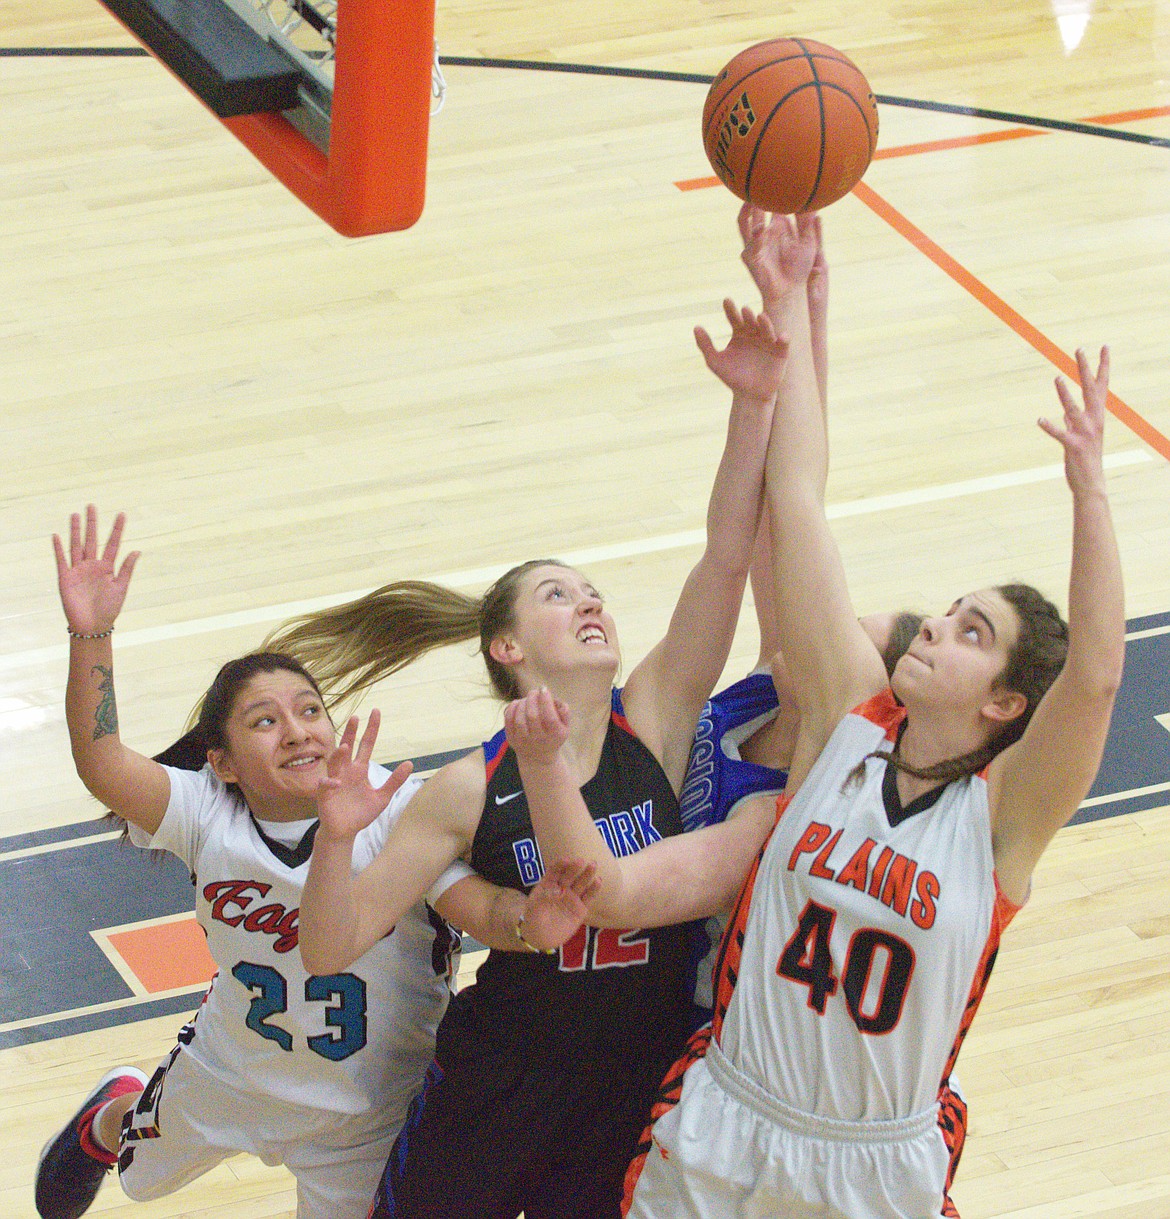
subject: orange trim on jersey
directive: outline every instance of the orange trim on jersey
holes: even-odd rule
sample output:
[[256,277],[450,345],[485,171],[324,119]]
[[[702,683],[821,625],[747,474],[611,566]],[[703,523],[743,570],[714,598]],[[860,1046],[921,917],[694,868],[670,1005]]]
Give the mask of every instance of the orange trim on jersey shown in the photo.
[[685,1074],[688,1068],[705,1055],[712,1037],[712,1026],[704,1025],[691,1036],[682,1054],[668,1071],[652,1105],[649,1122],[644,1130],[624,1179],[621,1215],[626,1216],[632,1204],[634,1190],[653,1144],[652,1130],[654,1123],[672,1109],[680,1100]]
[[906,714],[906,709],[898,704],[891,689],[887,687],[853,709],[850,713],[861,717],[884,730],[886,739],[893,741],[896,737],[898,729]]
[[944,1087],[954,1069],[961,1048],[986,989],[997,956],[1002,932],[1021,908],[1004,895],[1000,888],[998,878],[994,878],[995,888],[995,903],[987,939],[982,955],[974,973],[974,977],[960,1024],[943,1072],[942,1083]]
[[490,784],[494,774],[506,755],[510,747],[505,739],[501,744],[501,746],[493,756],[489,758],[485,750],[485,777],[486,783]]
[[[738,979],[747,920],[754,886],[762,857],[771,837],[771,831],[761,847],[742,886],[720,945],[713,970],[714,995],[713,1032],[717,1040]],[[777,810],[773,830],[790,802],[791,796],[782,793],[777,800]]]
[[944,1187],[942,1213],[948,1219],[959,1219],[958,1212],[949,1194],[957,1171],[965,1143],[967,1130],[967,1105],[963,1098],[948,1085],[944,1085],[939,1094],[939,1112],[938,1125],[948,1152],[948,1166]]

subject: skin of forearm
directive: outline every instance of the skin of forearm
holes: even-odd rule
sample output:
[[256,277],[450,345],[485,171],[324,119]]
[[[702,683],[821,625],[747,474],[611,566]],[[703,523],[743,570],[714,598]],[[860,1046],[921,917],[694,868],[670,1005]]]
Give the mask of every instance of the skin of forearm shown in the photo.
[[578,859],[596,864],[599,889],[589,908],[603,915],[611,911],[622,898],[623,882],[618,861],[609,850],[590,816],[567,764],[559,755],[550,762],[520,761],[521,780],[528,798],[529,810],[546,871],[563,859]]
[[490,885],[485,882],[475,888],[474,892],[461,895],[458,903],[440,898],[434,905],[439,914],[489,948],[504,951],[528,951],[517,939],[515,929],[525,909],[525,895],[519,891]]
[[1074,494],[1072,555],[1069,592],[1069,647],[1066,669],[1088,691],[1110,697],[1120,682],[1124,658],[1124,637],[1125,627],[1123,582],[1119,554],[1108,500],[1103,486]]
[[764,460],[768,443],[769,403],[737,395],[733,402],[726,443],[709,502],[706,524],[707,540],[705,558],[718,564],[732,575],[746,579],[750,566],[760,514],[764,479]]
[[352,861],[353,839],[329,837],[319,831],[315,840],[308,873],[302,895],[298,925],[299,945],[303,962],[311,973],[332,973],[349,967],[365,950],[357,946],[361,912],[356,897]]
[[828,471],[828,451],[812,356],[807,308],[801,298],[791,298],[786,307],[786,331],[790,340],[790,355],[779,393],[768,451],[766,475],[771,497],[777,501],[793,490],[823,501]]
[[119,736],[111,644],[109,638],[98,640],[73,640],[71,644],[69,672],[66,693],[66,718],[74,761],[79,775],[93,795],[101,799],[106,795],[103,774],[124,750]]

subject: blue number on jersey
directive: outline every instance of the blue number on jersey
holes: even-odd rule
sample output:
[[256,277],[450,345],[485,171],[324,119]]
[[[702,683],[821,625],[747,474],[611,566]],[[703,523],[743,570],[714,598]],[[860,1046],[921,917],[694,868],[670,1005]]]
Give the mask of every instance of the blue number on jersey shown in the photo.
[[334,1061],[341,1061],[361,1049],[367,1042],[366,985],[363,979],[349,974],[338,974],[326,976],[311,976],[305,981],[305,1000],[328,1000],[339,997],[341,1003],[326,1007],[325,1020],[327,1025],[340,1031],[339,1035],[328,1032],[308,1038],[309,1047],[320,1055]]
[[[364,1047],[367,1041],[367,1022],[366,983],[351,973],[310,977],[305,980],[305,997],[307,1001],[341,1000],[326,1007],[325,1022],[332,1031],[310,1037],[306,1041],[312,1051],[332,1061],[341,1061]],[[233,976],[255,994],[246,1016],[246,1026],[261,1036],[274,1041],[285,1051],[293,1050],[293,1038],[287,1030],[265,1022],[269,1017],[287,1011],[287,984],[284,976],[271,967],[248,962],[240,962],[232,970]]]

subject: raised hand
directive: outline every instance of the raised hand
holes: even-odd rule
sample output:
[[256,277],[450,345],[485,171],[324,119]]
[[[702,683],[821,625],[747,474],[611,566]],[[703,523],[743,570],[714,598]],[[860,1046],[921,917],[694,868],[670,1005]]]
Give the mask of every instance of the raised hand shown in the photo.
[[587,902],[599,889],[595,865],[577,860],[561,860],[543,876],[527,896],[522,918],[524,939],[536,949],[550,950],[563,944],[575,933],[587,917]]
[[54,533],[53,540],[57,566],[59,591],[69,630],[78,635],[100,634],[111,630],[124,603],[129,582],[140,553],[134,550],[118,568],[117,557],[125,522],[125,513],[117,513],[109,538],[99,554],[99,540],[96,507],[87,505],[84,538],[82,534],[80,513],[71,515],[69,555],[67,559],[61,538]]
[[709,368],[737,396],[766,402],[774,397],[780,384],[788,352],[787,338],[777,336],[772,323],[765,314],[756,315],[748,308],[738,309],[730,299],[724,299],[724,310],[731,326],[732,334],[727,346],[721,351],[716,348],[707,331],[701,327],[695,327],[695,338]]
[[356,716],[349,719],[334,749],[326,761],[326,775],[318,787],[317,804],[322,830],[334,838],[351,838],[377,818],[410,775],[413,765],[409,762],[400,763],[383,786],[375,788],[369,782],[369,766],[380,723],[380,712],[375,708],[370,714],[365,730],[355,752],[354,747],[359,722]]
[[1061,444],[1064,450],[1066,480],[1074,492],[1102,487],[1104,483],[1103,466],[1103,431],[1109,379],[1109,348],[1101,347],[1097,371],[1094,375],[1084,349],[1078,349],[1076,353],[1083,406],[1079,405],[1071,388],[1063,376],[1055,379],[1057,393],[1063,408],[1063,427],[1043,417],[1037,422],[1042,430]]
[[564,703],[554,698],[547,688],[543,687],[509,704],[505,711],[506,740],[522,761],[547,764],[553,760],[568,737],[569,709]]
[[739,230],[744,243],[741,257],[761,294],[765,309],[779,303],[796,291],[804,291],[817,258],[821,234],[819,217],[814,214],[802,214],[795,217],[768,213],[749,203],[745,203],[738,214]]

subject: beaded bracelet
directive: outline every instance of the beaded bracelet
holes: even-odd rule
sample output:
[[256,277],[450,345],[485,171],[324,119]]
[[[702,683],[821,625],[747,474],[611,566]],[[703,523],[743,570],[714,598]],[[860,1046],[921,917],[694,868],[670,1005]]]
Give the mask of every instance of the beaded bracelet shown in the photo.
[[521,914],[514,927],[514,933],[517,940],[521,944],[531,953],[537,953],[543,955],[551,955],[557,952],[556,948],[541,949],[530,943],[524,936],[522,930],[525,915]]
[[76,632],[67,626],[67,633],[72,639],[81,640],[98,640],[110,637],[115,629],[112,627],[103,632],[95,633],[82,633]]

